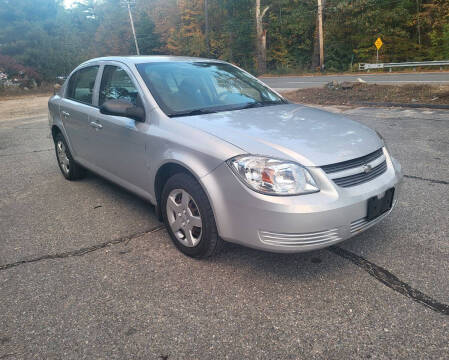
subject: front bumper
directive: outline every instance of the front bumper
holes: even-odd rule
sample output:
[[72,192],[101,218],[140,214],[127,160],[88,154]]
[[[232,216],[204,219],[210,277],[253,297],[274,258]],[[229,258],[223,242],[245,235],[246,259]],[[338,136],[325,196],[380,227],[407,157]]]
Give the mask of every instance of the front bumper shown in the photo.
[[[238,179],[225,163],[201,179],[212,206],[219,234],[224,240],[267,251],[288,253],[315,250],[332,245],[358,234],[382,220],[392,211],[397,202],[402,176],[400,164],[386,152],[387,171],[371,181],[348,188],[339,187],[318,167],[309,169],[321,190],[317,193],[297,196],[271,196],[260,194],[251,190]],[[395,188],[393,207],[390,211],[371,221],[366,220],[368,199],[374,196],[381,196],[391,187]]]

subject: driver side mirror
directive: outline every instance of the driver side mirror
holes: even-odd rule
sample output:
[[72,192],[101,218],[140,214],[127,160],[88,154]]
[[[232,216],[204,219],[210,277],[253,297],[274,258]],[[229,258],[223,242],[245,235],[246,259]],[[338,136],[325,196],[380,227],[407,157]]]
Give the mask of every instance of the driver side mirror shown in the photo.
[[107,115],[111,115],[124,117],[128,117],[140,122],[145,122],[145,111],[143,107],[135,105],[130,102],[123,100],[106,100],[100,108],[100,113]]

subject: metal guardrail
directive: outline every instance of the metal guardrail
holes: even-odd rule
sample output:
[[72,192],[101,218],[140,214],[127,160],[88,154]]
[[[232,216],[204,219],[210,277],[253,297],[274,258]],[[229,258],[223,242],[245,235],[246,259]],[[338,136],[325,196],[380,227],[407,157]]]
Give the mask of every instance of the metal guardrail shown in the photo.
[[449,60],[442,60],[440,61],[433,61],[413,62],[391,63],[375,63],[377,64],[361,63],[359,65],[359,70],[382,69],[389,68],[391,73],[392,68],[409,67],[433,66],[449,66]]

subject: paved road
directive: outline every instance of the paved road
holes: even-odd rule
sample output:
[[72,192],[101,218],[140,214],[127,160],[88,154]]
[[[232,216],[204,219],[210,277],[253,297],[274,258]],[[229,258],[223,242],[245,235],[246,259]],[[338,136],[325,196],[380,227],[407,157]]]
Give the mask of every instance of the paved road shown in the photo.
[[315,76],[299,76],[277,77],[263,77],[260,79],[270,86],[277,89],[292,89],[299,88],[322,87],[323,85],[332,81],[345,82],[343,81],[356,82],[360,78],[368,83],[375,84],[394,84],[398,85],[411,84],[430,84],[435,85],[440,84],[449,85],[449,72],[436,72],[432,73],[403,73],[399,74],[391,73],[364,75],[337,75]]
[[392,152],[401,160],[406,174],[400,203],[391,216],[381,224],[333,249],[294,255],[271,254],[231,245],[217,258],[204,261],[191,260],[175,250],[149,204],[92,174],[82,181],[66,182],[60,174],[55,161],[45,118],[37,117],[0,123],[0,359],[336,359],[447,359],[449,355],[449,244],[448,240],[449,226],[449,112],[437,111],[369,108],[344,111],[350,117],[370,125],[384,134]]

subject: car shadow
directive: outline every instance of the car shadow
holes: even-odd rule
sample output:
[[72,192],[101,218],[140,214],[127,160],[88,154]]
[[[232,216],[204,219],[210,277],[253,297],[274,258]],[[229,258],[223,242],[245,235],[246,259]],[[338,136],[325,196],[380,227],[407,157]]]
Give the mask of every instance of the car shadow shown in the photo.
[[[301,278],[301,280],[316,279],[316,275],[325,275],[336,271],[340,272],[348,268],[352,268],[356,266],[346,259],[340,256],[329,248],[300,253],[286,254],[268,252],[249,248],[237,244],[227,243],[218,257],[208,260],[218,263],[223,266],[235,266],[247,268],[250,271],[265,275],[269,274],[278,277],[287,278],[291,280]],[[356,236],[333,246],[341,247],[356,254],[369,259],[371,254],[378,254],[389,250],[388,245],[395,233],[391,231],[394,226],[394,220],[390,219],[388,222],[384,221]]]
[[132,205],[133,208],[147,212],[149,216],[154,217],[156,221],[157,219],[155,212],[155,207],[152,203],[145,199],[113,182],[94,173],[88,170],[85,177],[83,178],[82,182],[93,187],[97,190],[101,192],[104,197],[112,197],[115,201],[119,201],[119,205],[127,206]]
[[[291,279],[298,279],[298,275],[303,280],[316,278],[317,275],[323,275],[336,271],[340,271],[344,268],[354,266],[350,262],[325,248],[320,250],[292,254],[274,253],[253,249],[237,244],[226,242],[222,252],[217,256],[201,261],[220,266],[245,268],[252,272],[264,276],[268,275]],[[155,221],[159,222],[155,213],[155,206],[148,201],[106,179],[91,172],[87,172],[84,182],[95,187],[106,196],[113,196],[120,206],[127,207],[131,206],[138,212],[145,212]],[[394,225],[390,217],[379,224],[352,238],[335,245],[343,247],[360,255],[369,257],[370,253],[386,251],[385,245],[388,241],[389,227]],[[169,241],[167,233],[167,241]]]

